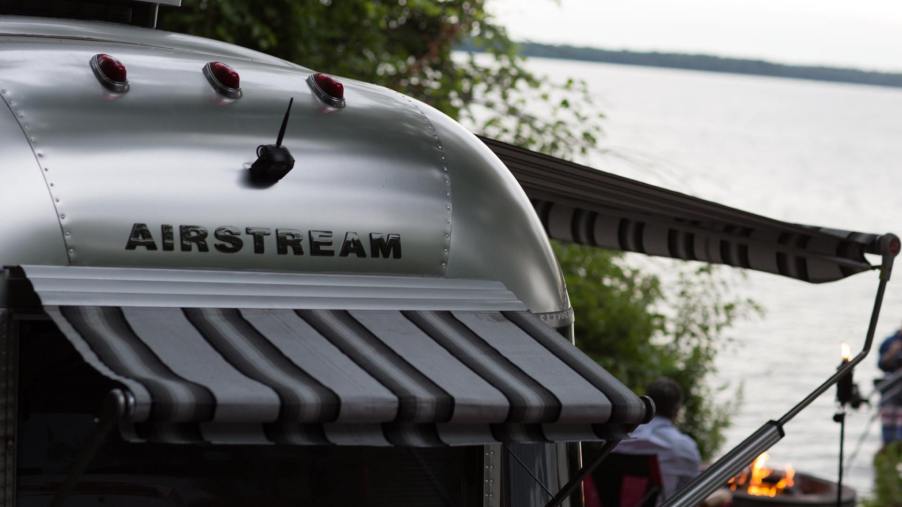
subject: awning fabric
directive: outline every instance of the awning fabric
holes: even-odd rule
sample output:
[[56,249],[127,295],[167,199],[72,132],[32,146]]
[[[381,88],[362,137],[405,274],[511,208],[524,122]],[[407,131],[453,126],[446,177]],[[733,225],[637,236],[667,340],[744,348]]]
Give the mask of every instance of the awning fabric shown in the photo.
[[[122,385],[133,402],[122,427],[129,439],[174,442],[252,443],[433,446],[605,439],[644,420],[650,411],[642,400],[536,316],[528,312],[503,285],[493,282],[396,277],[334,276],[209,271],[25,266],[24,271],[46,311],[83,358],[97,371]],[[390,289],[405,286],[423,296],[405,304]]]
[[512,172],[531,200],[550,238],[564,241],[625,251],[748,268],[816,283],[834,281],[872,268],[864,256],[865,252],[879,254],[879,235],[794,224],[771,219],[679,193],[632,180],[490,139],[482,138],[487,145]]

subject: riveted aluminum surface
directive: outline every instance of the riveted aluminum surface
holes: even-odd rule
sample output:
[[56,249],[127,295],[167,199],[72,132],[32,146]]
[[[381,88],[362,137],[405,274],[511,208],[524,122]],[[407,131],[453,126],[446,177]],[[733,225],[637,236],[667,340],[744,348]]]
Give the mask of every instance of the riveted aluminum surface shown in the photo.
[[[55,203],[72,265],[123,266],[121,265],[254,268],[282,270],[442,274],[446,240],[442,229],[450,211],[439,151],[425,118],[396,93],[348,81],[347,94],[357,106],[337,112],[323,106],[310,92],[303,72],[250,63],[234,65],[242,73],[245,93],[241,100],[225,100],[212,90],[200,70],[206,62],[201,56],[172,50],[163,55],[154,48],[69,41],[64,48],[51,40],[4,43],[0,65],[7,69],[0,81],[26,124]],[[297,160],[294,170],[272,187],[258,189],[247,180],[247,167],[255,160],[257,145],[274,143],[289,97],[296,98],[284,143]],[[129,66],[131,92],[114,96],[99,88],[86,62],[102,48]],[[244,247],[229,254],[215,247],[214,230],[226,227],[236,231]],[[399,234],[401,246],[377,259],[369,236]],[[300,237],[300,248],[278,253],[276,239],[279,230]],[[206,245],[182,244],[184,226],[207,231]],[[349,234],[358,237],[364,247],[342,257],[340,247]],[[146,225],[145,244],[126,249],[137,223]],[[173,227],[172,251],[166,251],[164,225]],[[263,243],[258,247],[248,228],[258,231]],[[50,82],[67,82],[67,87],[47,86]],[[323,243],[318,256],[314,241]]]
[[[376,273],[500,280],[534,312],[555,312],[568,308],[563,282],[546,238],[524,193],[497,158],[460,125],[425,105],[384,88],[343,79],[349,106],[339,111],[325,106],[314,97],[305,81],[311,70],[242,48],[177,34],[107,24],[0,17],[0,86],[8,90],[13,113],[20,115],[26,135],[33,138],[33,192],[54,203],[57,234],[65,237],[69,263],[87,266],[127,266],[309,272]],[[270,188],[254,188],[244,177],[259,145],[273,143],[289,97],[296,98],[284,143],[297,161],[293,171]],[[101,90],[85,61],[98,52],[111,53],[128,65],[131,90],[121,97]],[[223,99],[212,90],[200,70],[209,60],[223,61],[241,73],[244,96],[239,100]],[[371,258],[370,234],[400,234],[402,258]],[[276,229],[300,230],[304,255],[277,252]],[[215,228],[228,227],[242,237],[244,247],[235,254],[216,250]],[[201,226],[208,232],[207,252],[192,244],[181,251],[180,226]],[[354,231],[366,247],[366,258],[337,255],[344,237]],[[66,264],[66,259],[42,260],[12,258],[5,243],[0,249],[0,262],[7,264]],[[332,256],[311,256],[311,242],[323,238],[320,231],[332,232]],[[144,224],[156,250],[145,243],[125,249],[136,224]],[[256,253],[250,228],[266,228],[262,252]],[[165,238],[163,225],[172,226],[172,236]],[[6,152],[0,154],[0,164],[7,164]]]
[[15,117],[8,107],[9,94],[0,81],[0,183],[0,252],[0,260],[5,266],[31,262],[45,264],[65,264],[67,260],[61,230],[51,199],[34,154]]
[[442,141],[452,181],[453,230],[450,252],[448,277],[492,278],[501,280],[536,312],[555,312],[570,308],[563,276],[540,221],[522,188],[501,161],[477,138],[443,113],[427,106],[422,106]]

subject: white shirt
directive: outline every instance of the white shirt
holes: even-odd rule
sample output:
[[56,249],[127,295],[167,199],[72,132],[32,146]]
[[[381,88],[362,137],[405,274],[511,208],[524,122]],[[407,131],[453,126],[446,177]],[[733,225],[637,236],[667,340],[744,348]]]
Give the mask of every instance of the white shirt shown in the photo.
[[679,431],[670,419],[656,415],[649,423],[639,426],[631,433],[629,438],[623,441],[616,447],[614,452],[626,454],[656,454],[658,459],[663,485],[663,493],[658,500],[666,499],[699,474],[701,462],[700,454],[696,443],[687,435]]

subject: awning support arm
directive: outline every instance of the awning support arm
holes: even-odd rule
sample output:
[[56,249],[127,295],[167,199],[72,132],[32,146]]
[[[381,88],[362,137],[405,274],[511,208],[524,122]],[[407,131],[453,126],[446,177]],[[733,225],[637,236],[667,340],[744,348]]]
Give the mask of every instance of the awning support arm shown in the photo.
[[104,400],[95,428],[86,446],[80,451],[59,490],[53,498],[50,507],[62,507],[66,499],[72,492],[80,479],[100,449],[110,431],[114,428],[119,420],[126,412],[128,408],[128,395],[119,389],[112,389]]
[[538,484],[549,498],[554,496],[542,480],[539,479],[533,472],[513,451],[508,444],[503,444],[503,447],[509,457],[513,459],[533,480],[537,484]]
[[557,507],[574,492],[576,488],[580,486],[584,478],[600,465],[603,460],[610,454],[619,443],[620,439],[610,439],[603,444],[598,456],[591,462],[583,466],[566,485],[564,485],[554,497],[547,503],[545,507]]
[[885,234],[880,239],[880,248],[882,259],[880,267],[880,278],[864,344],[860,352],[776,421],[770,420],[754,433],[718,460],[666,502],[663,507],[692,507],[696,506],[752,462],[756,457],[770,448],[785,436],[783,426],[809,405],[842,377],[851,373],[855,366],[867,356],[871,348],[884,296],[886,285],[890,279],[895,256],[899,253],[899,238],[892,234]]

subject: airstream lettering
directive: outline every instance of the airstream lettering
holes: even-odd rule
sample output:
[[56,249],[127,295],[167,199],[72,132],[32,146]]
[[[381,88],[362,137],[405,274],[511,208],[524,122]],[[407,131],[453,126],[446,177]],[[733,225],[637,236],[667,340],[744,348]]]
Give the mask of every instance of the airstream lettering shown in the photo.
[[217,251],[224,253],[235,253],[241,250],[243,246],[243,240],[239,237],[241,233],[239,228],[227,226],[219,227],[214,231],[214,237],[220,242],[213,244]]
[[[367,257],[363,245],[356,232],[347,232],[338,255],[343,257],[348,256],[352,253],[358,257]],[[371,250],[375,253],[382,253],[381,249],[386,247],[387,241],[381,236],[377,244],[376,239],[371,233]],[[400,257],[401,253],[400,248],[400,237],[396,235],[393,245],[397,247],[393,255]]]
[[277,251],[278,255],[284,255],[288,254],[288,249],[291,249],[293,255],[303,255],[304,251],[302,245],[303,235],[301,231],[294,229],[277,229],[276,233]]
[[333,235],[332,231],[322,230],[310,230],[309,234],[311,255],[318,256],[334,256],[335,251],[331,248]]
[[[267,250],[267,238],[275,234],[276,255],[305,255],[303,241],[306,234],[309,242],[309,256],[335,256],[344,257],[398,259],[402,259],[401,235],[396,233],[369,233],[369,255],[356,231],[347,231],[339,245],[335,243],[335,234],[330,230],[310,230],[305,232],[297,229],[274,229],[263,227],[246,227],[243,234],[251,237],[251,242],[254,254],[265,254]],[[233,254],[242,251],[245,247],[245,240],[242,236],[241,228],[230,226],[220,226],[215,228],[211,237],[208,227],[196,225],[178,225],[179,252],[210,253],[210,239],[215,240],[211,246],[219,253]],[[125,250],[137,250],[142,248],[148,251],[160,251],[150,227],[145,223],[134,223],[125,246]],[[160,231],[162,251],[175,251],[174,231],[177,227],[170,224],[161,224]]]

